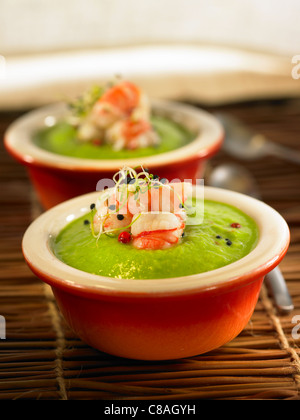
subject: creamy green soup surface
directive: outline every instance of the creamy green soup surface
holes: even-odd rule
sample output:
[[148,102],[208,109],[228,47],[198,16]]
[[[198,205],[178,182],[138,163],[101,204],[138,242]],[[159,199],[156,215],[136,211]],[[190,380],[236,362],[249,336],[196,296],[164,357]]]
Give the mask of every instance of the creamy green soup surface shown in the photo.
[[59,122],[52,127],[48,127],[36,133],[33,139],[34,144],[47,151],[64,156],[88,159],[126,159],[144,157],[169,152],[189,144],[196,136],[183,126],[171,120],[161,116],[157,116],[153,115],[151,121],[153,126],[160,138],[160,144],[156,146],[141,148],[134,150],[125,149],[116,151],[112,146],[108,144],[96,145],[90,142],[80,142],[77,137],[76,129],[66,121]]
[[169,249],[163,250],[140,250],[135,248],[130,244],[120,244],[116,238],[104,235],[97,241],[93,236],[87,220],[91,221],[91,213],[72,222],[63,229],[53,243],[53,251],[56,257],[68,265],[82,271],[102,276],[124,279],[156,279],[186,276],[206,272],[220,268],[241,259],[251,252],[256,246],[259,236],[258,228],[255,222],[248,216],[236,208],[226,204],[212,201],[204,201],[204,221],[198,225],[187,225],[184,236],[178,244]]

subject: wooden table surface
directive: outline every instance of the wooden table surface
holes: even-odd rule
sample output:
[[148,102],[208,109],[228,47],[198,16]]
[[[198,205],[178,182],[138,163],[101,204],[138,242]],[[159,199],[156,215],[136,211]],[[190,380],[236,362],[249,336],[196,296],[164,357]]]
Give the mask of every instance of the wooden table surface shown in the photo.
[[[222,152],[211,161],[213,168],[223,163],[243,163],[252,173],[258,184],[263,200],[279,211],[286,218],[291,230],[291,246],[281,266],[295,304],[295,312],[285,317],[277,313],[271,297],[264,286],[260,299],[252,319],[241,335],[232,342],[218,350],[208,354],[183,360],[151,363],[123,360],[93,350],[80,341],[65,324],[58,311],[50,289],[32,274],[25,264],[21,250],[21,241],[26,228],[37,215],[33,192],[25,169],[8,156],[1,140],[0,149],[0,315],[6,318],[6,340],[0,340],[0,399],[63,399],[78,400],[87,399],[110,400],[191,400],[214,399],[300,399],[300,341],[296,333],[300,334],[299,322],[300,310],[300,167],[278,158],[267,158],[252,162],[239,162]],[[208,111],[226,111],[240,118],[251,127],[266,135],[275,142],[291,147],[300,152],[300,102],[296,100],[236,104],[212,109]],[[7,126],[26,111],[0,113],[0,131],[1,139]]]

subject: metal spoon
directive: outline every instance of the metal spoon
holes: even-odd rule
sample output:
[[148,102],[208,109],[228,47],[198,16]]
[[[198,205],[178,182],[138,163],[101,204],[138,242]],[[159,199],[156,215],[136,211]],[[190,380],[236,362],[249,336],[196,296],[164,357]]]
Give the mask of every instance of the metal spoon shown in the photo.
[[225,129],[226,135],[223,150],[234,157],[245,160],[253,160],[262,158],[268,156],[275,156],[300,165],[300,154],[297,150],[293,150],[278,144],[269,141],[264,135],[254,132],[245,125],[239,120],[225,113],[218,113],[216,116],[222,124]]
[[[237,165],[222,165],[213,170],[208,177],[208,184],[215,187],[228,189],[255,197],[260,200],[260,196],[255,181],[252,176],[244,167]],[[265,281],[268,288],[274,299],[278,311],[283,315],[288,315],[294,310],[294,306],[284,278],[279,268],[277,267],[265,277]]]

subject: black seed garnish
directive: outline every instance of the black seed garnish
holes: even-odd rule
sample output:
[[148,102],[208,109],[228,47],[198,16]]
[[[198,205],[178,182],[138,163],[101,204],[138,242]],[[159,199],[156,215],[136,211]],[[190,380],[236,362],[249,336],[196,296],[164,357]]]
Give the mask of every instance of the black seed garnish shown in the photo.
[[184,205],[181,203],[180,202],[179,208],[182,209],[184,208]]
[[84,223],[84,225],[90,225],[90,221],[89,220],[85,220]]
[[135,178],[133,178],[129,176],[127,176],[125,180],[125,182],[127,185],[131,183],[132,181],[136,182]]
[[124,218],[124,215],[117,215],[117,219],[120,221],[124,220],[125,216]]
[[186,237],[185,236],[185,233],[183,231],[182,238]]
[[222,239],[222,238],[219,234],[218,236],[217,234],[216,239]]
[[232,245],[232,241],[228,239],[226,239],[226,242],[228,246],[231,246]]
[[91,204],[90,209],[93,210],[94,210],[96,206],[93,202],[93,204]]
[[153,175],[153,179],[156,180],[160,179],[159,178],[159,176],[157,175]]

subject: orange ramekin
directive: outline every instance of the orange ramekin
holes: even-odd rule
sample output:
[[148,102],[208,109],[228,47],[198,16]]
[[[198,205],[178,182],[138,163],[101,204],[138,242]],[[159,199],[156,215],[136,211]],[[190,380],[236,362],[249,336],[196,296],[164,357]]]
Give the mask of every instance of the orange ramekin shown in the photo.
[[152,172],[170,180],[176,179],[195,181],[203,178],[205,162],[219,151],[223,143],[224,133],[222,126],[214,116],[198,108],[171,101],[156,100],[152,102],[153,113],[162,115],[182,124],[195,133],[195,139],[187,145],[173,151],[148,157],[123,160],[99,160],[75,158],[54,154],[40,148],[33,143],[33,137],[36,132],[64,118],[68,115],[67,105],[60,103],[38,109],[22,117],[12,124],[5,134],[5,145],[8,152],[19,162],[27,167],[30,177],[42,205],[45,209],[49,209],[58,204],[74,197],[95,191],[98,182],[102,179],[112,179],[115,173],[125,166],[136,167],[142,165]]
[[223,202],[237,207],[255,220],[259,230],[259,240],[257,246],[249,255],[234,263],[213,271],[179,278],[148,280],[130,280],[109,278],[89,274],[68,266],[56,258],[52,250],[52,242],[60,231],[73,219],[88,213],[90,203],[95,201],[99,193],[89,194],[66,202],[48,211],[37,219],[26,232],[23,241],[23,250],[26,261],[33,272],[43,281],[51,286],[60,309],[69,325],[80,338],[92,347],[110,354],[126,358],[144,360],[166,360],[190,357],[211,351],[231,341],[245,328],[254,311],[265,275],[271,271],[280,263],[287,251],[290,239],[289,229],[285,221],[275,210],[263,203],[252,198],[230,191],[204,187],[205,199]]

